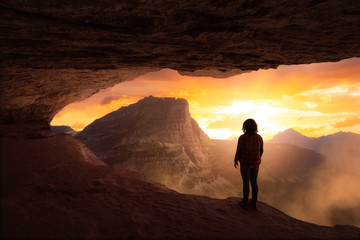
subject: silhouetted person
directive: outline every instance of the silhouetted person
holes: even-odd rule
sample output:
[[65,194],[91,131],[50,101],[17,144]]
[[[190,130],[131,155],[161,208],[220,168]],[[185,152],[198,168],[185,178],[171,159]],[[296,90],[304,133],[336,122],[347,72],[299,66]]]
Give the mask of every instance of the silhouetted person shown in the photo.
[[258,191],[257,179],[259,168],[261,161],[261,157],[263,153],[263,140],[261,136],[257,133],[258,131],[256,122],[252,119],[248,119],[243,123],[243,127],[242,129],[244,133],[239,137],[238,142],[237,148],[234,161],[234,166],[236,169],[240,161],[240,170],[243,182],[243,200],[238,204],[242,207],[247,210],[249,207],[249,181],[251,182],[252,192],[252,198],[250,203],[250,207],[254,210],[257,210],[256,206]]

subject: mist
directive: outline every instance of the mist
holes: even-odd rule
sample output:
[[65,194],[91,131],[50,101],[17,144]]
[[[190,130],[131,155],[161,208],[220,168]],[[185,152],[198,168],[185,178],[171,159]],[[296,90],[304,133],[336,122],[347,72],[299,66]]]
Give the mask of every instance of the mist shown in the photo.
[[[357,155],[353,158],[345,158],[347,153],[341,154],[339,153],[331,159],[315,151],[288,144],[278,144],[265,142],[265,149],[258,177],[259,187],[259,200],[267,203],[291,216],[301,220],[327,226],[342,225],[351,225],[360,226],[360,193],[359,189],[360,177],[354,170],[358,167]],[[242,197],[242,182],[239,169],[233,168],[233,159],[236,147],[236,141],[216,140],[216,154],[211,166],[207,167],[193,165],[187,174],[169,174],[166,170],[150,176],[145,170],[144,173],[148,178],[162,183],[168,187],[181,193],[200,195],[223,199],[230,197]],[[345,142],[343,146],[349,148],[349,143]],[[337,167],[339,161],[344,162]],[[355,148],[357,143],[351,143]]]
[[[289,214],[303,220],[326,225],[348,224],[360,226],[360,193],[359,188],[360,178],[359,174],[360,166],[360,157],[358,147],[360,142],[352,142],[346,141],[329,151],[328,156],[325,156],[325,161],[317,168],[315,173],[309,181],[309,189],[299,189],[296,194],[297,199],[302,199],[287,206]],[[351,155],[346,151],[341,151],[345,149],[352,149]]]
[[[360,162],[359,159],[360,150],[358,148],[359,142],[355,141],[345,141],[341,144],[337,143],[336,149],[330,144],[321,146],[321,148],[328,151],[329,156],[324,155],[312,150],[289,144],[273,143],[269,141],[265,141],[264,146],[265,150],[260,167],[258,179],[259,185],[259,200],[267,203],[283,211],[289,215],[298,219],[322,225],[332,226],[337,225],[351,225],[360,226],[360,193],[359,189],[360,177],[358,174]],[[233,158],[236,148],[236,141],[217,141],[218,149],[217,168],[220,169],[220,175],[226,176],[226,179],[238,188],[233,194],[242,198],[242,185],[241,176],[239,170],[233,168]],[[349,151],[351,151],[351,157],[349,157]]]

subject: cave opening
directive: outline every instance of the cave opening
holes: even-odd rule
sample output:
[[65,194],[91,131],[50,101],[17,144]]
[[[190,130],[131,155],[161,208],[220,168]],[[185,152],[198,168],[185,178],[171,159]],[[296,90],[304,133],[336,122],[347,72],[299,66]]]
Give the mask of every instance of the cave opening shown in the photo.
[[[242,122],[248,118],[253,118],[259,123],[259,133],[265,138],[265,151],[262,167],[262,173],[259,178],[261,188],[260,199],[299,219],[320,224],[330,225],[339,223],[360,225],[355,216],[359,213],[359,205],[355,203],[360,198],[355,192],[342,187],[345,182],[356,182],[360,179],[357,174],[359,154],[347,155],[346,151],[358,152],[359,134],[360,85],[358,81],[360,66],[360,58],[353,58],[334,63],[322,63],[303,65],[280,66],[276,69],[264,70],[222,78],[182,75],[172,69],[164,69],[146,74],[104,90],[81,102],[72,104],[66,107],[53,118],[52,125],[68,125],[80,132],[78,136],[99,158],[109,165],[139,172],[149,179],[163,184],[171,189],[184,193],[221,198],[241,196],[240,187],[241,183],[240,174],[231,167],[236,145],[236,139],[241,133]],[[134,124],[138,119],[128,119],[124,117],[127,107],[131,104],[136,111],[142,111],[138,101],[149,101],[149,95],[156,99],[173,98],[175,111],[182,112],[175,104],[177,98],[185,99],[189,105],[189,112],[202,129],[192,128],[190,135],[203,131],[211,140],[175,138],[180,131],[166,128],[174,126],[165,121],[172,112],[169,106],[158,100],[146,107],[154,109],[144,113],[162,116],[161,122],[144,121],[140,119],[141,125]],[[170,121],[180,118],[180,124],[189,127],[181,114],[175,114]],[[162,132],[162,127],[168,129],[162,134],[176,136],[168,138],[156,136],[157,132]],[[338,192],[339,194],[330,199],[325,199],[329,192]],[[106,114],[121,123],[116,125]],[[334,144],[337,144],[337,152],[332,150]],[[357,186],[348,184],[348,188],[353,189]],[[114,112],[123,112],[117,118]],[[316,209],[317,216],[309,214]],[[102,118],[106,125],[99,124]],[[340,198],[343,205],[337,204]],[[87,125],[92,126],[86,131]]]
[[80,131],[94,120],[120,108],[134,103],[147,96],[183,98],[189,102],[191,116],[199,123],[201,127],[211,138],[222,139],[232,139],[241,133],[241,123],[244,119],[252,117],[260,122],[259,131],[266,139],[270,139],[278,132],[293,128],[299,132],[310,137],[316,137],[332,134],[340,131],[360,133],[358,126],[359,118],[357,99],[359,92],[358,75],[360,62],[358,58],[353,58],[334,63],[323,63],[280,66],[276,69],[260,70],[227,77],[215,77],[183,75],[174,70],[164,69],[142,75],[130,81],[126,81],[105,89],[85,100],[70,104],[56,114],[51,121],[51,125],[68,125],[76,131]]
[[[277,1],[238,0],[234,1],[126,1],[59,1],[2,0],[0,4],[1,78],[0,84],[1,238],[24,239],[145,239],[359,239],[360,197],[355,184],[359,182],[359,114],[358,59],[348,59],[360,56],[360,2],[331,0]],[[233,168],[234,136],[242,132],[238,125],[247,117],[253,117],[258,121],[261,133],[266,139],[266,148],[260,172],[260,197],[258,213],[246,212],[238,206],[241,181],[239,172]],[[304,79],[296,78],[286,70],[293,65],[342,61],[322,68],[318,77],[299,73]],[[82,132],[74,136],[51,133],[49,123],[69,125]],[[159,82],[160,74],[180,76],[169,68],[192,80],[172,80],[176,88],[170,91],[168,78]],[[68,105],[93,95],[101,89],[97,105]],[[276,67],[280,74],[250,79],[249,74],[262,74]],[[310,73],[319,68],[313,64],[301,67]],[[156,80],[140,80],[148,74],[156,76]],[[143,129],[136,126],[138,116],[142,116]],[[177,182],[182,187],[174,191],[157,182],[175,189]],[[94,121],[107,113],[112,117]],[[109,113],[124,105],[118,114]],[[130,87],[128,91],[118,92],[126,86]],[[134,172],[140,165],[142,174]],[[107,143],[101,146],[99,136]],[[117,162],[118,156],[128,161]],[[99,131],[101,125],[108,129]],[[106,137],[109,132],[117,134]]]

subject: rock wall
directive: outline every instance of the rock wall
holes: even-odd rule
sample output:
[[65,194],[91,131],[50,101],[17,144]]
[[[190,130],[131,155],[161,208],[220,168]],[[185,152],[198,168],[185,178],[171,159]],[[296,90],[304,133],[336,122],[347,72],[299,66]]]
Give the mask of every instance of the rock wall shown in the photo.
[[108,87],[125,80],[129,80],[143,73],[163,68],[177,69],[183,74],[223,76],[260,69],[275,68],[281,64],[298,64],[341,60],[347,58],[360,56],[360,1],[317,0],[287,1],[224,1],[209,0],[203,1],[158,1],[154,0],[98,1],[94,0],[65,2],[60,0],[39,1],[27,0],[3,0],[0,4],[0,21],[1,95],[0,119],[2,123],[37,121],[49,122],[53,116],[67,104],[90,96],[100,89]]

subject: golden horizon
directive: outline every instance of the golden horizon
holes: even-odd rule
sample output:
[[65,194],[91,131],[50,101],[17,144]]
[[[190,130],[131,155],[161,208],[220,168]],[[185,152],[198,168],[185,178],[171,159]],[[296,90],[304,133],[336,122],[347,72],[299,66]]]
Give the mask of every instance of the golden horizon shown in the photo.
[[200,77],[182,76],[176,70],[165,69],[143,75],[131,81],[121,83],[111,88],[106,89],[81,102],[73,103],[67,106],[54,117],[51,125],[67,125],[78,131],[95,120],[121,107],[134,103],[147,96],[184,98],[189,102],[190,114],[209,137],[215,139],[229,139],[240,135],[243,121],[250,117],[256,120],[259,126],[259,133],[267,140],[271,139],[276,133],[292,128],[305,136],[316,137],[327,135],[340,131],[360,133],[360,58],[353,58],[334,63],[318,63],[305,65],[287,66],[280,66],[276,69],[260,70],[223,79]]

